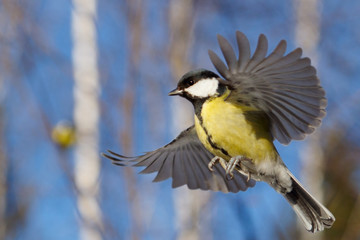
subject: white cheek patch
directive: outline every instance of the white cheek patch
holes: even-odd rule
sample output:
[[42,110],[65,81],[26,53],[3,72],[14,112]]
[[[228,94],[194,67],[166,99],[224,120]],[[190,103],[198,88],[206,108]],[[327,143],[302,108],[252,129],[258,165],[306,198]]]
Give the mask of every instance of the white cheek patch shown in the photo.
[[219,83],[217,79],[215,78],[207,78],[209,79],[204,79],[199,81],[193,85],[184,90],[186,91],[186,92],[193,96],[201,98],[204,98],[216,95],[217,93],[218,85]]

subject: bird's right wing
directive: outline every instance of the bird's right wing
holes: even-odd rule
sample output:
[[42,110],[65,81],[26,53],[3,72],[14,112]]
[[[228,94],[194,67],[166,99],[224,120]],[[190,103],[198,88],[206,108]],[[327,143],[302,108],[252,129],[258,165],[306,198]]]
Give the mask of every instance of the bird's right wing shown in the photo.
[[236,37],[239,53],[238,59],[229,42],[223,37],[218,34],[218,39],[220,47],[227,65],[216,55],[213,51],[209,50],[209,55],[211,60],[215,67],[222,76],[231,83],[233,90],[227,100],[236,104],[249,105],[266,113],[271,123],[270,129],[274,137],[282,144],[287,144],[292,140],[301,140],[314,131],[321,123],[322,118],[325,116],[325,108],[327,104],[325,96],[325,92],[320,85],[317,77],[315,68],[311,66],[311,62],[309,58],[302,58],[302,50],[298,48],[284,56],[286,49],[286,42],[282,39],[273,52],[267,56],[268,43],[267,39],[264,35],[260,34],[257,48],[251,57],[249,41],[245,35],[238,31]]
[[232,180],[227,180],[224,169],[218,164],[214,166],[213,172],[208,169],[208,164],[214,156],[203,146],[198,137],[194,125],[181,133],[175,140],[163,147],[138,157],[126,157],[109,151],[110,154],[102,154],[106,157],[112,160],[114,164],[123,166],[130,162],[137,162],[132,166],[142,166],[147,167],[139,173],[150,173],[157,172],[154,182],[162,181],[170,177],[173,179],[172,184],[173,188],[181,186],[186,184],[191,189],[197,189],[227,192],[232,192],[245,191],[248,187],[252,187],[256,184],[254,180],[247,181],[247,177],[236,171]]

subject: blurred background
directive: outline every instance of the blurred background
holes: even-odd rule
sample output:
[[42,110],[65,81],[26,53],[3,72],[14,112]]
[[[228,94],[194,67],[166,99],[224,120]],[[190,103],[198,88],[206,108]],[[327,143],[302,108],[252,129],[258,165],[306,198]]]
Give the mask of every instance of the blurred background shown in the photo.
[[[154,1],[134,0],[68,0],[62,1],[0,0],[0,132],[0,239],[254,239],[360,239],[360,92],[360,2],[349,0],[299,0],[287,1],[247,0],[243,1],[187,0]],[[331,229],[314,235],[306,232],[289,205],[281,196],[264,183],[258,183],[253,189],[235,194],[216,193],[197,190],[192,192],[185,187],[171,189],[171,180],[152,184],[153,175],[138,175],[139,169],[114,166],[99,154],[109,149],[127,155],[138,155],[162,146],[170,141],[181,131],[192,124],[192,106],[184,100],[167,96],[183,73],[195,68],[214,69],[207,55],[208,48],[220,53],[215,34],[222,34],[235,46],[235,30],[243,31],[248,36],[253,52],[260,33],[264,33],[269,39],[269,51],[273,49],[282,38],[288,41],[288,52],[298,47],[303,47],[303,55],[311,58],[328,98],[327,115],[317,132],[303,141],[294,141],[288,146],[276,145],[280,154],[290,169],[318,199],[332,211],[337,220]]]

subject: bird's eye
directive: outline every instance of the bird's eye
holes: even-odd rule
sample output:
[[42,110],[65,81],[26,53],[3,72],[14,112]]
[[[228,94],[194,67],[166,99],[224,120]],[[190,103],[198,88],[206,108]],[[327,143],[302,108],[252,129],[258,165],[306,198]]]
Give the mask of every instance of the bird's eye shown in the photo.
[[192,79],[188,81],[188,85],[190,86],[194,84],[194,79],[193,81]]

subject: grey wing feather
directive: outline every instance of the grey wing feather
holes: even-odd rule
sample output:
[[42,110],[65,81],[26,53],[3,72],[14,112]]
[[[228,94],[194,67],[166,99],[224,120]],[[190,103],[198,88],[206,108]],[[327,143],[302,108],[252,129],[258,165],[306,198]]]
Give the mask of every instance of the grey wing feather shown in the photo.
[[287,144],[293,139],[298,140],[304,139],[307,135],[313,132],[321,123],[322,118],[326,115],[325,109],[327,102],[323,88],[319,85],[319,80],[316,75],[316,69],[312,66],[309,58],[302,58],[302,49],[298,48],[284,56],[286,49],[286,41],[280,41],[274,51],[267,56],[268,44],[266,37],[262,34],[259,37],[257,48],[251,58],[249,41],[244,34],[238,31],[236,37],[239,53],[237,60],[234,50],[226,39],[221,36],[218,36],[219,45],[224,56],[226,64],[212,51],[209,50],[210,59],[217,70],[226,80],[230,81],[234,89],[227,100],[238,104],[249,105],[265,112],[271,121],[271,130],[272,134],[280,143]]
[[257,71],[257,72],[263,69],[264,67],[266,70],[266,66],[270,65],[282,58],[285,53],[286,49],[286,45],[287,45],[285,40],[281,40],[273,52],[265,59],[252,70],[253,71]]
[[231,72],[234,73],[236,72],[237,62],[236,56],[232,47],[228,41],[223,37],[221,35],[217,35],[218,37],[218,42],[227,64]]
[[113,152],[109,151],[110,154],[104,154],[102,155],[112,160],[114,164],[123,166],[129,163],[134,162],[133,166],[143,166],[146,168],[140,173],[149,173],[158,172],[154,180],[156,182],[165,180],[172,177],[172,187],[178,187],[186,184],[191,189],[214,190],[212,191],[232,192],[245,191],[248,187],[252,187],[256,184],[254,180],[247,181],[247,177],[237,172],[234,175],[234,179],[230,181],[226,180],[225,171],[220,167],[216,165],[214,173],[208,169],[208,164],[214,156],[204,147],[198,138],[195,128],[192,126],[183,132],[172,142],[161,148],[138,157],[129,158]]
[[[174,153],[169,153],[171,154],[163,154],[159,157],[161,158],[155,158],[154,161],[164,162],[163,163],[161,168],[154,169],[156,170],[152,172],[158,172],[154,180],[154,182],[159,182],[167,179],[172,176],[173,172],[172,171],[174,163]],[[145,168],[144,170],[139,173],[147,173],[145,170],[148,168]]]
[[[250,44],[246,36],[241,32],[237,31],[236,34],[236,38],[238,46],[239,53],[238,64],[238,71],[242,73],[247,65],[247,64],[250,59],[251,54],[250,49]],[[220,72],[219,72],[220,74],[222,73]]]
[[259,37],[257,46],[255,51],[252,57],[248,63],[246,67],[245,72],[251,72],[255,66],[256,67],[261,61],[263,61],[267,53],[268,47],[268,42],[266,37],[264,36],[266,35],[261,34]]
[[217,71],[226,79],[230,79],[232,75],[220,58],[211,50],[208,51],[209,56]]

